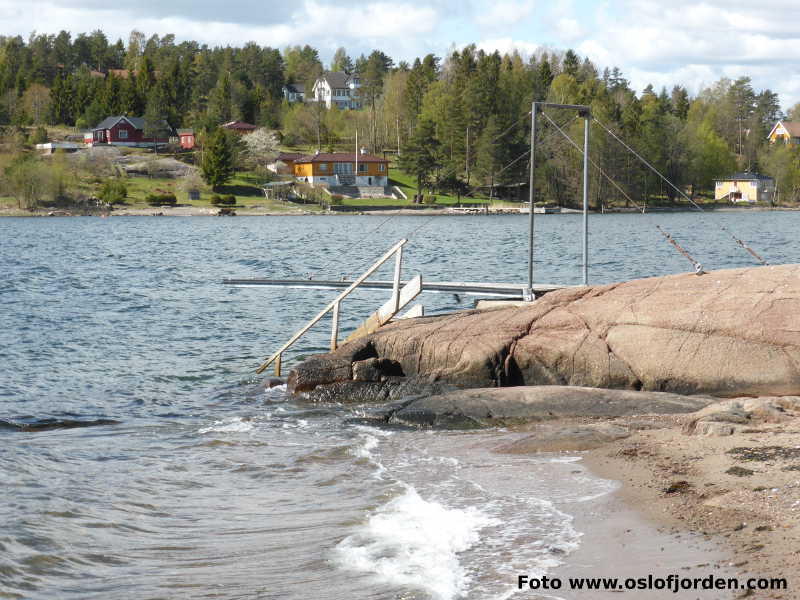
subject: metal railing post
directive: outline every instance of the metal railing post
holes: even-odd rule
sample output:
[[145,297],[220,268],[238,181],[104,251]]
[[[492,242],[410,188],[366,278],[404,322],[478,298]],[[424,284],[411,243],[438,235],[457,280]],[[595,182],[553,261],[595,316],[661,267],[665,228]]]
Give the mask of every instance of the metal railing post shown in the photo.
[[537,103],[533,101],[531,115],[530,161],[529,190],[529,237],[528,260],[528,279],[527,300],[534,300],[533,283],[534,270],[533,259],[534,235],[534,187],[535,165],[535,144]]
[[590,113],[587,109],[584,113],[585,126],[584,127],[584,153],[583,176],[583,284],[588,286],[588,216],[589,176],[589,139],[590,117]]
[[335,351],[337,349],[338,341],[339,319],[340,306],[341,302],[340,301],[335,303],[333,307],[332,318],[332,323],[331,340],[330,347],[331,351]]
[[396,256],[394,273],[392,299],[394,308],[392,312],[396,313],[399,309],[400,295],[400,282],[403,247],[397,249]]
[[[278,351],[260,365],[256,371],[259,375],[273,362],[280,359],[281,354],[293,344],[330,311],[335,309],[336,305],[338,304],[395,254],[407,243],[408,239],[402,239],[376,261],[368,269],[302,328],[295,333]],[[395,278],[399,281],[399,275]]]

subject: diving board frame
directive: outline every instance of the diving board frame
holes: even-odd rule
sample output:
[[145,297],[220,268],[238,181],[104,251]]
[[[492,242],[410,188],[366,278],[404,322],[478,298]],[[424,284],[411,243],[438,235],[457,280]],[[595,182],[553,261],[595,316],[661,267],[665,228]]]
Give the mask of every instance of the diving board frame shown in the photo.
[[579,117],[584,119],[583,203],[583,238],[582,242],[583,263],[582,267],[583,285],[588,285],[588,206],[589,184],[589,134],[591,115],[591,107],[584,105],[561,104],[535,101],[532,103],[531,118],[529,192],[529,237],[528,260],[528,284],[526,300],[534,300],[534,267],[533,260],[534,242],[535,152],[536,124],[536,114],[545,108],[553,108],[577,111]]

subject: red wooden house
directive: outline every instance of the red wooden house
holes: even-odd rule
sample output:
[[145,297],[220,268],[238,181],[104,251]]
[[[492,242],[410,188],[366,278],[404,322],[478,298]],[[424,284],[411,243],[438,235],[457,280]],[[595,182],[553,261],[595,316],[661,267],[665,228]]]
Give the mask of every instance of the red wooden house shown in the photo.
[[144,136],[144,117],[111,116],[107,118],[91,130],[84,134],[84,142],[90,146],[101,144],[123,146],[152,146],[156,144],[167,144],[171,129],[166,122],[162,122],[164,132],[163,137],[153,138]]

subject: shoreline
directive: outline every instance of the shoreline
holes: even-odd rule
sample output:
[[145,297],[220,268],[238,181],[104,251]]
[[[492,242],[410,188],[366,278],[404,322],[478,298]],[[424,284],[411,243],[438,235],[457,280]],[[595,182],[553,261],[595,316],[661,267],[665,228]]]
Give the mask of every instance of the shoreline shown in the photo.
[[[95,211],[71,214],[60,214],[50,215],[49,212],[71,213],[66,209],[46,210],[30,212],[14,208],[0,209],[0,218],[38,217],[135,216],[195,217],[200,216],[218,216],[219,207],[176,206],[178,207],[119,208],[110,212]],[[309,211],[298,207],[282,211],[267,210],[255,205],[250,207],[234,208],[237,216],[365,216],[416,216],[420,217],[437,216],[506,216],[513,213],[463,214],[451,212],[448,208],[435,208],[420,210],[401,208],[388,208],[384,210],[322,211]],[[705,213],[750,212],[797,212],[800,207],[782,207],[735,207],[707,208],[701,211]],[[651,210],[645,214],[682,213],[697,213],[697,209],[664,207]],[[641,214],[639,210],[613,209],[601,212],[589,211],[593,215],[614,214]],[[555,213],[555,216],[561,215],[582,214],[579,210],[565,209],[560,213]],[[519,213],[519,216],[527,216],[529,213]]]
[[[778,447],[799,448],[800,418],[795,417],[785,425],[746,428],[729,435],[689,435],[683,432],[687,417],[663,417],[665,422],[653,429],[639,428],[629,437],[583,453],[583,463],[593,475],[622,483],[614,494],[626,506],[663,531],[669,531],[673,536],[682,532],[717,544],[731,557],[729,566],[738,571],[739,578],[787,578],[787,590],[757,591],[747,596],[740,592],[729,597],[784,599],[795,597],[800,581],[800,471],[797,461],[776,459],[770,462],[744,463],[728,453],[734,448],[746,447],[765,452]],[[619,424],[642,426],[630,417],[614,421]]]
[[[583,600],[591,596],[587,590],[568,589],[569,578],[618,578],[620,583],[629,578],[637,579],[649,577],[666,579],[676,575],[683,578],[744,578],[745,574],[736,567],[733,555],[722,539],[672,525],[650,517],[625,492],[623,483],[617,489],[605,495],[580,504],[574,504],[563,507],[572,515],[575,528],[582,533],[580,546],[564,560],[563,564],[554,569],[552,575],[566,583],[556,594],[564,600]],[[676,593],[670,590],[643,589],[626,592],[640,600],[665,600],[669,598],[689,598],[700,600],[731,600],[737,597],[737,593],[729,590],[689,590]],[[591,475],[619,483],[618,474],[608,473],[602,475],[587,461],[585,452],[579,464]],[[615,593],[609,590],[600,593],[604,595]]]

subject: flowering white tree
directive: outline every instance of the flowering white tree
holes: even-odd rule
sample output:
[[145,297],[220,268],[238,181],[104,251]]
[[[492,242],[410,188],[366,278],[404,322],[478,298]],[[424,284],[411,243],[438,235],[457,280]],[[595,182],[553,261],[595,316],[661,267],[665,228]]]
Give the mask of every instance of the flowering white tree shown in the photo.
[[266,170],[267,165],[277,157],[279,153],[279,143],[275,133],[264,128],[259,128],[249,134],[245,135],[241,138],[241,142],[244,146],[246,155],[250,159],[258,166],[262,166]]

